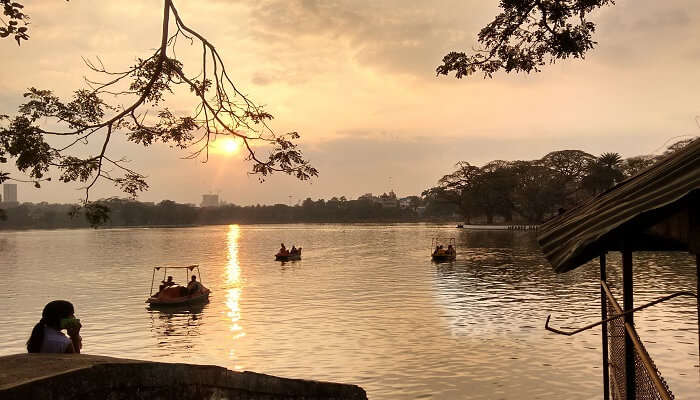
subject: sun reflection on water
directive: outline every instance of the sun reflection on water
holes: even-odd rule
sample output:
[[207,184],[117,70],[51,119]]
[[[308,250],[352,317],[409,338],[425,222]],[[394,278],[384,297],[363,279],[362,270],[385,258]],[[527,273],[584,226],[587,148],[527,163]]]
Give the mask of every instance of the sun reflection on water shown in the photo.
[[[229,229],[227,235],[227,246],[228,250],[226,272],[226,295],[227,317],[230,318],[230,326],[232,346],[229,352],[229,359],[236,359],[235,349],[232,343],[246,335],[243,328],[239,323],[241,318],[240,305],[240,300],[242,288],[241,274],[238,256],[240,229],[238,225],[229,225]],[[242,369],[241,366],[236,365],[235,369]]]

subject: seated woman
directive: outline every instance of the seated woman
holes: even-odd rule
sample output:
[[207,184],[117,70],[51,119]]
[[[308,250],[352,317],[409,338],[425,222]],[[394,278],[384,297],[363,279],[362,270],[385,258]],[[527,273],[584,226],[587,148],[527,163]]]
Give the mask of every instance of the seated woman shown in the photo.
[[[75,318],[73,305],[70,302],[62,300],[56,300],[50,302],[44,307],[41,320],[35,325],[27,342],[27,349],[29,353],[80,353],[82,346],[82,339],[79,333],[82,326],[79,320]],[[60,331],[67,329],[68,337]]]

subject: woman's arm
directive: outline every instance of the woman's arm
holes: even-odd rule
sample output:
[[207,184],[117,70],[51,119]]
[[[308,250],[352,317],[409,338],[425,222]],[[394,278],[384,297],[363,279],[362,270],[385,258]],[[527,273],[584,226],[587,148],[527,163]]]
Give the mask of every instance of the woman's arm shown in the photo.
[[66,353],[77,353],[79,354],[82,348],[82,339],[79,333],[82,326],[79,322],[75,325],[67,329],[68,335],[71,339],[71,343],[66,350]]

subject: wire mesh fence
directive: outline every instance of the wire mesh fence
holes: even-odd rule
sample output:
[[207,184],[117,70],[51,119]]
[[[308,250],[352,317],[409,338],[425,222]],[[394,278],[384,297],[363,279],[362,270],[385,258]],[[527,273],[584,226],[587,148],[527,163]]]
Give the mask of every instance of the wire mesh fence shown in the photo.
[[[626,400],[628,391],[625,369],[625,332],[630,332],[634,350],[634,369],[635,373],[634,386],[634,400],[673,400],[674,396],[647,352],[634,327],[624,322],[624,318],[620,317],[608,322],[609,369],[611,385],[612,399],[617,400]],[[622,310],[606,286],[605,285],[608,315],[622,314]]]

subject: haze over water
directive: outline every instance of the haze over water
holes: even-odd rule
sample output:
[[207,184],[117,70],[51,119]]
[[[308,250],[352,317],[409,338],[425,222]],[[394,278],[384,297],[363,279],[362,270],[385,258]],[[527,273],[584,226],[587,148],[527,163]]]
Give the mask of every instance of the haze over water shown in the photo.
[[[430,224],[364,225],[290,225],[212,226],[195,228],[78,230],[0,232],[0,267],[5,277],[0,318],[0,355],[25,352],[24,344],[45,303],[58,297],[72,301],[83,324],[84,353],[169,362],[211,364],[281,376],[359,384],[371,399],[435,398],[514,399],[558,398],[595,399],[601,398],[600,331],[599,327],[569,338],[544,331],[545,316],[552,314],[552,326],[576,328],[600,319],[597,264],[593,263],[563,275],[555,275],[541,255],[532,232],[464,230]],[[638,313],[635,320],[642,340],[677,398],[693,398],[698,380],[697,314],[694,300],[680,298]],[[154,266],[201,264],[203,283],[213,291],[209,305],[170,313],[145,308]],[[695,260],[684,253],[635,253],[635,305],[640,305],[659,296],[695,288]],[[457,237],[458,257],[454,263],[433,264],[428,255],[432,236]],[[304,247],[303,261],[283,264],[272,260],[280,242]],[[609,255],[609,277],[614,291],[619,295],[619,256]],[[187,278],[183,271],[172,275],[181,283]]]

